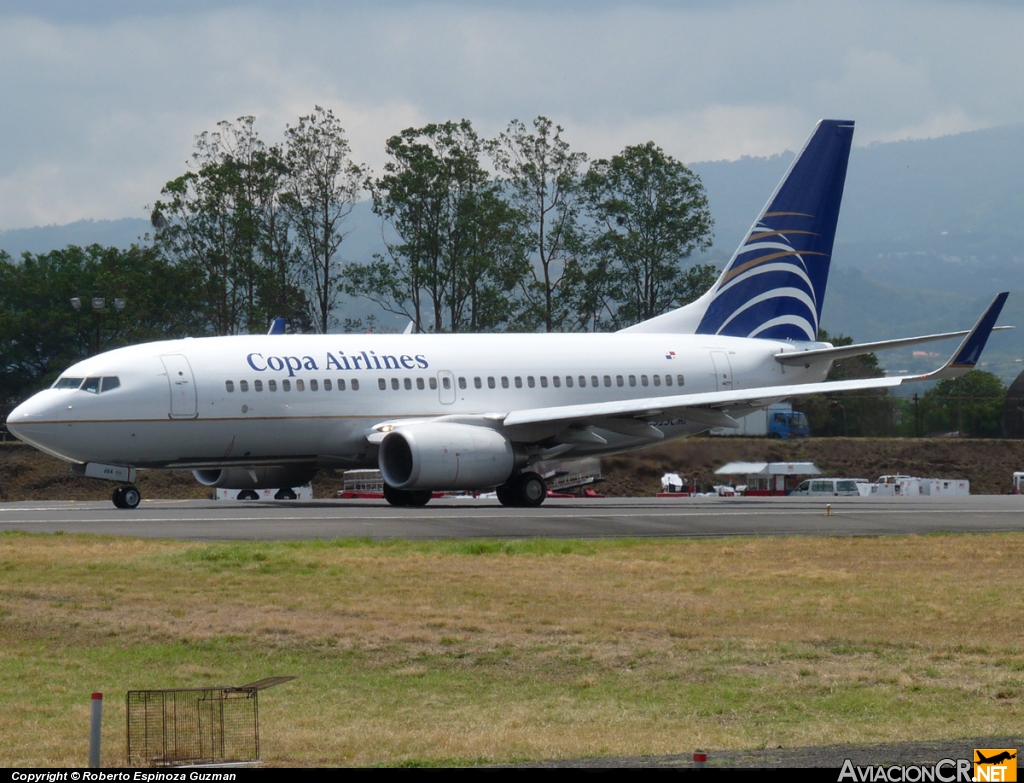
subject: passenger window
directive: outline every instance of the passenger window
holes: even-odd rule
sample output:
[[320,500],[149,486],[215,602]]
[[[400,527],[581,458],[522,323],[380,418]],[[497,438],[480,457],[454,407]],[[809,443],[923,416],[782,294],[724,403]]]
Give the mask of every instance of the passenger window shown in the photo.
[[337,387],[338,391],[346,391],[346,383],[344,379],[339,378],[337,381]]
[[629,385],[634,388],[637,384],[637,380],[635,375],[630,375],[628,376],[629,380]]
[[284,379],[281,383],[281,387],[283,392],[289,392],[291,389],[291,383],[289,379]]
[[527,386],[530,388],[535,388],[536,384],[536,380],[534,376],[527,376]]
[[586,376],[582,375],[578,377],[578,384],[580,388],[585,388],[587,384],[586,383]]
[[258,379],[254,381],[254,391],[259,392],[263,391],[263,381]]
[[296,391],[301,392],[305,390],[305,385],[303,379],[297,379],[295,383]]
[[248,392],[249,390],[248,382],[245,380],[241,380],[239,383],[239,388],[241,392]]
[[566,387],[572,388],[574,384],[574,380],[572,376],[566,376],[565,383]]
[[378,381],[378,385],[380,390],[386,390],[387,388],[386,380],[383,378],[379,378]]
[[678,374],[676,379],[677,381],[677,385],[679,386],[683,386],[684,384],[684,377],[682,374]]
[[611,387],[612,383],[611,382],[611,377],[607,375],[605,375],[603,379],[604,381],[604,386],[607,387]]
[[268,380],[268,388],[270,392],[277,392],[277,384],[276,380],[270,379],[272,380]]
[[318,379],[310,379],[309,385],[310,391],[314,392],[318,391]]
[[230,379],[225,382],[226,391],[229,393],[234,393],[234,383]]
[[656,387],[660,387],[661,383],[661,376],[659,375],[654,375],[653,378],[653,385]]
[[617,374],[616,379],[616,383],[618,387],[623,387],[624,385],[624,380],[623,376]]
[[474,386],[477,390],[482,388],[482,381],[481,377],[475,377],[474,380]]
[[506,389],[509,388],[509,380],[507,376],[502,376],[501,379],[501,386]]
[[445,390],[448,390],[452,388],[451,383],[451,378],[447,376],[443,376],[441,380],[442,380],[442,385]]
[[540,384],[542,388],[547,388],[548,386],[548,380],[547,376],[540,376]]
[[416,380],[416,385],[418,390],[425,390],[425,383],[423,377],[418,377]]
[[514,381],[516,389],[517,388],[522,388],[523,386],[522,377],[520,376],[515,376]]
[[595,376],[591,376],[591,386],[596,387],[594,388],[599,387],[599,380],[598,376],[594,375]]
[[393,390],[398,390],[400,387],[400,382],[398,378],[392,378],[391,381],[391,386]]
[[640,377],[641,385],[645,387],[649,386],[649,380],[647,375],[641,375]]
[[438,386],[436,377],[429,377],[429,386],[431,390],[437,390]]
[[672,376],[670,375],[666,375],[665,378],[665,385],[669,387],[673,385],[672,380]]
[[324,379],[323,383],[323,387],[325,391],[332,391],[332,383],[331,379]]
[[492,389],[496,388],[495,378],[493,376],[489,376],[487,380],[489,389]]
[[407,377],[403,379],[403,385],[406,390],[411,390],[412,388],[412,380]]
[[554,387],[559,388],[561,385],[561,380],[560,376],[553,376],[552,378],[552,382]]
[[99,393],[100,380],[99,376],[94,378],[86,378],[81,387],[82,390],[93,393]]
[[465,377],[460,376],[458,380],[458,384],[460,389],[465,390],[467,387],[467,382]]
[[358,391],[359,389],[359,383],[358,379],[353,378],[351,381],[351,390],[354,391]]

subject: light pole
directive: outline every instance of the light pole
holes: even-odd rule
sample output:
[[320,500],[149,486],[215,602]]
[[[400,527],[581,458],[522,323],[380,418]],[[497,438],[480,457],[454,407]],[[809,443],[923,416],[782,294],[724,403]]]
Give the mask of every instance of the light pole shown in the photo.
[[[94,338],[92,355],[98,354],[100,350],[100,332],[103,315],[106,311],[106,299],[102,297],[91,297],[92,316],[94,323]],[[117,319],[115,327],[115,331],[119,330],[119,318],[126,305],[126,299],[119,297],[112,300]],[[76,296],[70,299],[71,305],[80,319],[82,308],[82,299]]]

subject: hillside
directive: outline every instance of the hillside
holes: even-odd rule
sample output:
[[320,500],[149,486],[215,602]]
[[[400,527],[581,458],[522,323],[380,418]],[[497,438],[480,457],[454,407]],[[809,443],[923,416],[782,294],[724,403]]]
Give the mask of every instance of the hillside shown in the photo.
[[[861,477],[873,480],[882,474],[903,473],[925,477],[969,479],[973,494],[1004,494],[1010,492],[1012,472],[1024,469],[1024,441],[1013,440],[873,439],[811,439],[803,441],[784,441],[749,438],[693,438],[637,452],[602,459],[604,477],[608,479],[600,490],[610,496],[651,496],[660,490],[660,477],[666,472],[676,472],[703,487],[721,481],[713,475],[715,469],[730,461],[812,461],[831,476]],[[67,465],[20,443],[0,443],[0,501],[41,500],[108,500],[113,485],[71,475]],[[212,491],[196,483],[188,471],[142,471],[138,483],[144,498],[209,498]],[[316,497],[332,497],[342,484],[341,473],[333,474],[320,473],[314,483]]]

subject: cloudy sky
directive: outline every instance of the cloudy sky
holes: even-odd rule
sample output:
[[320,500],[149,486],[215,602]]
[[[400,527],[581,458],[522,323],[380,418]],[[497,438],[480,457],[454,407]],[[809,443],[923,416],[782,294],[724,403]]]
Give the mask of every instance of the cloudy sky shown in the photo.
[[797,150],[817,118],[855,118],[858,143],[929,137],[1024,121],[1024,3],[992,0],[844,0],[705,0],[634,3],[606,1],[366,2],[219,0],[0,1],[0,230],[93,218],[143,217],[165,181],[185,172],[195,135],[222,120],[252,113],[264,140],[279,141],[286,126],[318,104],[333,109],[346,127],[356,158],[380,170],[385,139],[405,127],[465,117],[484,135],[496,135],[511,120],[545,115],[564,126],[572,147],[594,156],[612,155],[627,145],[652,140],[687,163]]

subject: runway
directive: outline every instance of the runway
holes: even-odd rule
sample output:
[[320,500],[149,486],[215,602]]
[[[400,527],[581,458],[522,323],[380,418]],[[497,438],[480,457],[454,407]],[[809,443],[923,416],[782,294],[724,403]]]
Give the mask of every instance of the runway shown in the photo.
[[118,510],[108,501],[21,502],[0,504],[0,531],[85,533],[185,540],[304,540],[346,538],[392,539],[499,538],[577,538],[642,537],[700,538],[730,536],[843,536],[1024,531],[1024,496],[973,496],[961,498],[702,498],[551,499],[538,509],[503,508],[495,501],[476,499],[441,499],[419,509],[394,508],[381,501],[338,500],[290,501],[145,500],[136,510]]

